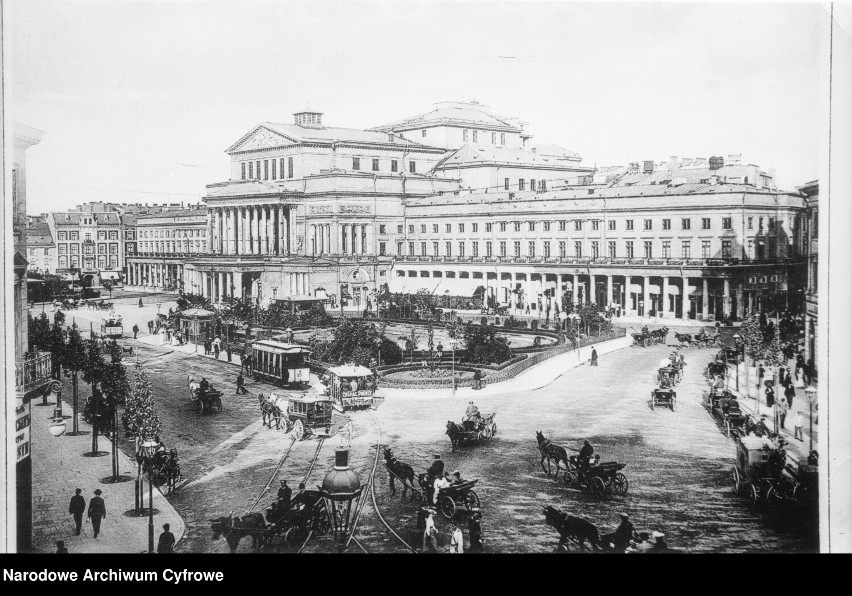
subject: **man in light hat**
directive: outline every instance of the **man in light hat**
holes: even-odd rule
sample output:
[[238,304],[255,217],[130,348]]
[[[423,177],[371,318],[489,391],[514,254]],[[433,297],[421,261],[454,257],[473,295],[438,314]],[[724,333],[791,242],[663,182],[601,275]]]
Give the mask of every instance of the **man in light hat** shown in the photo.
[[651,549],[646,552],[653,553],[663,553],[668,552],[668,547],[664,539],[665,535],[663,532],[655,531],[651,534],[654,539],[654,543]]
[[433,494],[432,496],[433,504],[437,505],[440,491],[443,489],[448,488],[451,484],[450,480],[449,473],[445,472],[444,474],[436,479],[433,484]]
[[473,401],[470,401],[468,406],[465,412],[465,416],[464,421],[466,427],[470,430],[476,427],[480,420],[481,416],[477,406],[475,405]]
[[425,527],[423,537],[423,552],[438,552],[437,543],[437,531],[434,520],[435,510],[431,508],[427,508],[427,517],[425,521]]
[[91,521],[93,530],[93,537],[97,538],[99,533],[102,519],[105,519],[106,514],[105,503],[101,496],[102,492],[100,488],[94,491],[95,496],[90,500],[88,513],[88,517]]

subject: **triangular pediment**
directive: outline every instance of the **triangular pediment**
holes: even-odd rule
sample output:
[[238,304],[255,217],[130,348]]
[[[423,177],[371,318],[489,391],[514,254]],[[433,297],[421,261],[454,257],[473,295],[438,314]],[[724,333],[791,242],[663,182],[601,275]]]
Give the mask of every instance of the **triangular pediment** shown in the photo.
[[293,138],[272,130],[265,126],[261,125],[254,129],[226,150],[227,153],[242,151],[256,150],[300,143],[299,139]]

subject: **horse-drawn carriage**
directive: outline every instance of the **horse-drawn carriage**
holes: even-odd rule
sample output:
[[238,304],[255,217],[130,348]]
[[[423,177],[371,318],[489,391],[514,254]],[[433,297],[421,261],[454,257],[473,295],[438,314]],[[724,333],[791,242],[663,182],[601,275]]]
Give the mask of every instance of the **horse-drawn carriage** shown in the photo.
[[123,336],[123,326],[120,318],[107,318],[109,319],[104,319],[101,325],[101,335],[112,339],[121,339]]
[[630,333],[634,341],[632,345],[637,346],[647,347],[653,344],[660,344],[664,343],[668,334],[668,327],[664,327],[648,331],[645,327],[641,333]]
[[747,497],[755,509],[764,503],[772,507],[784,504],[804,504],[814,502],[818,484],[815,480],[816,469],[807,462],[801,463],[798,471],[787,463],[783,445],[770,438],[751,436],[744,436],[737,439],[737,449],[736,464],[732,469],[735,494]]
[[716,360],[737,365],[740,361],[740,350],[736,348],[723,347],[716,356]]
[[631,336],[634,340],[632,346],[636,346],[647,347],[651,344],[651,337],[649,334],[639,333],[632,333]]
[[700,333],[695,335],[689,334],[675,333],[675,337],[682,347],[691,347],[700,348],[719,347],[721,343],[718,333],[713,335],[707,334],[703,328]]
[[712,415],[719,420],[723,427],[726,436],[732,436],[737,437],[744,436],[749,426],[749,417],[740,410],[739,403],[734,395],[730,390],[718,388],[711,388],[707,395],[707,406]]
[[334,408],[341,412],[349,410],[364,409],[372,407],[376,389],[376,382],[372,371],[364,366],[350,364],[329,369],[331,395]]
[[711,383],[716,382],[720,379],[724,380],[727,376],[727,366],[724,361],[714,360],[707,365],[706,377]]
[[480,507],[480,500],[473,488],[479,480],[470,480],[459,483],[452,484],[448,487],[439,490],[436,500],[439,511],[444,518],[451,521],[460,510],[467,512]]
[[298,440],[315,436],[320,437],[330,436],[333,409],[331,399],[327,396],[314,393],[288,393],[276,391],[265,397],[261,394],[259,397],[263,423],[271,428],[274,420],[276,431],[283,426],[286,432],[292,432],[294,437]]
[[155,452],[154,457],[149,459],[143,456],[142,448],[137,448],[136,460],[142,466],[142,472],[150,478],[153,485],[159,488],[165,485],[167,488],[167,494],[172,492],[180,481],[182,477],[178,454],[176,448],[166,451],[164,447]]
[[593,462],[585,470],[579,461],[578,456],[569,456],[569,466],[563,478],[563,483],[567,486],[575,488],[588,488],[596,498],[604,498],[609,492],[622,496],[628,492],[629,483],[626,477],[621,471],[627,464],[615,462],[606,462],[600,463],[600,456],[595,454]]
[[657,382],[661,388],[670,388],[677,385],[680,379],[680,370],[671,365],[667,365],[659,368],[657,372]]
[[470,419],[466,419],[460,424],[450,421],[447,422],[446,433],[450,438],[452,445],[452,451],[466,443],[490,441],[497,434],[497,426],[494,420],[496,413],[492,413],[487,416],[480,416]]
[[206,387],[202,388],[202,383],[196,381],[189,376],[188,385],[191,403],[200,415],[206,411],[222,412],[222,391],[217,390],[208,384]]
[[668,407],[674,412],[676,399],[676,392],[670,387],[659,387],[652,390],[651,394],[650,405],[652,410],[659,406]]
[[279,386],[297,384],[308,385],[310,372],[307,360],[311,352],[308,347],[297,344],[285,343],[268,340],[259,340],[251,343],[252,353],[252,366],[254,375],[261,379]]

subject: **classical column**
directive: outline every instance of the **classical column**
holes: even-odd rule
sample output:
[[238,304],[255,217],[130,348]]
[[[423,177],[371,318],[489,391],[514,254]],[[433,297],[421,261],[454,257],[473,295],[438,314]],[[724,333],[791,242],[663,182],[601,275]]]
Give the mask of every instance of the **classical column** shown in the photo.
[[723,283],[723,314],[725,317],[729,317],[731,313],[730,282],[728,278],[724,278]]
[[266,209],[264,205],[260,205],[259,208],[259,225],[260,229],[259,238],[259,254],[263,255],[267,254],[267,249],[268,241],[267,242],[268,233],[267,235],[268,220],[266,216]]
[[644,304],[643,309],[643,313],[646,317],[650,311],[650,280],[649,276],[643,276],[643,297],[642,299]]
[[607,275],[607,294],[606,303],[605,307],[609,307],[613,301],[613,275]]
[[668,314],[671,312],[669,308],[669,283],[668,276],[663,276],[662,281],[662,314]]
[[261,249],[262,243],[262,232],[261,215],[262,213],[260,205],[253,208],[254,222],[254,230],[255,234],[254,247],[254,254],[258,255],[262,253]]
[[264,207],[265,211],[266,219],[265,248],[265,254],[270,255],[274,254],[274,244],[275,225],[273,207],[270,205]]
[[340,223],[340,244],[341,248],[340,253],[343,254],[347,254],[348,250],[347,243],[347,224]]
[[241,208],[241,216],[242,220],[241,231],[243,234],[243,239],[241,242],[241,253],[248,256],[251,252],[251,250],[250,207]]
[[573,287],[572,285],[573,304],[579,304],[579,277],[577,274],[573,274]]
[[702,291],[703,291],[702,298],[702,316],[704,320],[707,320],[709,312],[709,294],[708,289],[709,287],[708,280],[705,276],[702,280],[703,284]]
[[315,224],[311,224],[309,233],[310,243],[310,250],[312,255],[315,255],[317,251],[317,229]]
[[687,320],[688,319],[689,289],[689,278],[683,275],[682,280],[682,286],[683,290],[681,295],[682,319]]
[[237,208],[232,207],[228,209],[229,230],[228,253],[230,255],[236,255],[238,251],[238,218],[239,212]]
[[362,223],[361,231],[360,254],[368,254],[369,250],[368,249],[369,244],[368,241],[368,225]]
[[596,290],[595,275],[589,275],[589,297],[588,301],[593,304],[596,304]]
[[207,238],[212,240],[214,230],[213,217],[213,210],[208,209],[207,214]]

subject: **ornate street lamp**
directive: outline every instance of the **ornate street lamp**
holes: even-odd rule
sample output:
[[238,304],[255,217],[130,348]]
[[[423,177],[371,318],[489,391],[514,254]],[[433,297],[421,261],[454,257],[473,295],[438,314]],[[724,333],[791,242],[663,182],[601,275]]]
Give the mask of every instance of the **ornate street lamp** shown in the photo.
[[352,518],[352,503],[356,501],[361,494],[362,488],[358,474],[349,468],[348,460],[349,450],[341,446],[336,449],[335,456],[335,466],[324,478],[322,485],[319,489],[326,506],[326,510],[334,535],[334,539],[339,552],[344,552],[348,540]]
[[452,395],[455,396],[456,391],[456,387],[455,366],[454,368],[455,360],[455,351],[458,345],[458,341],[452,338],[449,343],[452,350]]
[[149,505],[148,509],[149,513],[148,536],[148,553],[154,553],[154,530],[153,517],[154,513],[153,504],[153,485],[151,475],[153,467],[153,461],[159,444],[152,437],[146,437],[141,446],[142,450],[142,454],[146,464],[149,487]]
[[804,390],[809,403],[809,410],[810,416],[809,427],[810,437],[809,456],[813,449],[813,408],[815,401],[816,403],[818,393],[816,388],[810,383],[809,386]]
[[49,431],[51,435],[58,438],[65,434],[66,430],[66,423],[58,409],[54,409],[54,417],[49,427]]
[[736,374],[736,390],[739,391],[739,366],[740,352],[742,348],[742,337],[739,333],[735,333],[732,337],[733,337],[737,351]]

